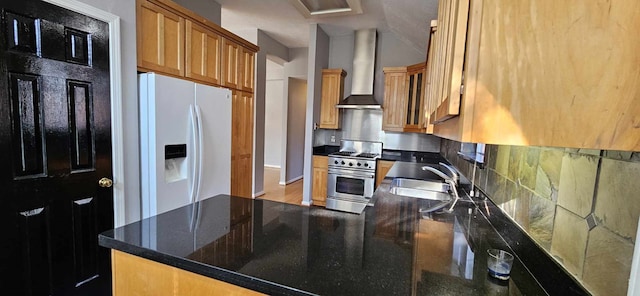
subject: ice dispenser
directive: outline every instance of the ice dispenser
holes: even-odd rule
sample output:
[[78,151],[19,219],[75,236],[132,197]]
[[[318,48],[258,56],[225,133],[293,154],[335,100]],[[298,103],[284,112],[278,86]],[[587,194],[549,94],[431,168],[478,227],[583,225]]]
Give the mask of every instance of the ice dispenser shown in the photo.
[[165,181],[168,183],[174,182],[180,180],[187,179],[187,144],[176,144],[174,145],[165,145]]

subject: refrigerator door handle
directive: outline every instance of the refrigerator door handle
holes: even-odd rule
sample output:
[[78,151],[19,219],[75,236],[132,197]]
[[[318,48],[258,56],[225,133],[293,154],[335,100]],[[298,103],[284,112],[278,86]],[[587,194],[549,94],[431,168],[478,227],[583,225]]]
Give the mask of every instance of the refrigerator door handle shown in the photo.
[[191,127],[192,145],[193,149],[192,150],[194,154],[190,156],[191,160],[190,166],[191,172],[191,183],[189,189],[190,203],[193,203],[195,199],[197,176],[197,144],[198,141],[197,136],[197,123],[196,114],[194,110],[194,106],[189,104],[189,115]]
[[198,158],[197,162],[198,172],[198,176],[195,193],[194,197],[196,202],[199,201],[199,196],[200,194],[203,170],[203,155],[204,145],[203,128],[201,111],[199,105],[194,105],[195,113],[196,111],[197,125],[198,126],[197,133],[198,144],[197,148]]

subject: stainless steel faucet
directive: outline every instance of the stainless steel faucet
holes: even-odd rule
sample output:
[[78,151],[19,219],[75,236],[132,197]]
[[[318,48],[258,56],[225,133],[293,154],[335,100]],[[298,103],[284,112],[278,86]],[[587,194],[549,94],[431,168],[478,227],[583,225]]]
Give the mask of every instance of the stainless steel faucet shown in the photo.
[[435,168],[430,166],[423,166],[421,170],[426,170],[431,172],[437,175],[443,179],[449,186],[454,196],[454,199],[449,208],[446,212],[452,212],[455,206],[459,199],[459,195],[456,188],[459,180],[459,176],[456,170],[450,166],[441,162],[440,161],[439,165],[447,169],[451,174],[450,176]]

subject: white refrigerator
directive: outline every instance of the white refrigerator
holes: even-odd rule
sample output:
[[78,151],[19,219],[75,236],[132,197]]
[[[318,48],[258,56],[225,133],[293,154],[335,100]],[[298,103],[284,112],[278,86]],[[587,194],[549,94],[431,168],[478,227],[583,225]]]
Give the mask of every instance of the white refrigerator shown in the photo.
[[214,87],[152,73],[139,74],[141,174],[142,216],[146,218],[172,210],[182,206],[220,194],[230,194],[231,180],[231,123],[232,105],[231,90]]

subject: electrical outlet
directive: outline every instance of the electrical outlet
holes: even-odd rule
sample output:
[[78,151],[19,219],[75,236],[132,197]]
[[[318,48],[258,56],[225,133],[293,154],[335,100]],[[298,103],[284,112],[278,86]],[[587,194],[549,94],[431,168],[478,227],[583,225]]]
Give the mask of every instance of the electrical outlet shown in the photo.
[[330,140],[331,143],[335,143],[336,142],[335,135],[331,135]]

